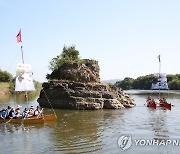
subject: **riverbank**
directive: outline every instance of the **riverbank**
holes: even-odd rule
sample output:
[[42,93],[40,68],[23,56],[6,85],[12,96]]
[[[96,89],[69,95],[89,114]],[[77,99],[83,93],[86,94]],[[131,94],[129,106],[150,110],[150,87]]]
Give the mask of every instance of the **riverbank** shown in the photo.
[[0,95],[7,95],[11,94],[10,85],[11,87],[10,83],[6,82],[0,82]]
[[[5,95],[9,95],[14,93],[14,92],[13,88],[12,83],[6,82],[0,82],[0,97],[1,97]],[[35,81],[36,92],[37,90],[39,92],[42,88],[42,86],[39,82]]]

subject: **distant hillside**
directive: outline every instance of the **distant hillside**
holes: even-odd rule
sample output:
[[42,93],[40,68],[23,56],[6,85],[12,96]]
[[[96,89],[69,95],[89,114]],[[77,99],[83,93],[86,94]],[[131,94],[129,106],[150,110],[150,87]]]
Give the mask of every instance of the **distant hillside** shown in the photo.
[[102,80],[101,82],[114,84],[118,81],[122,81],[119,79],[111,79],[109,80]]

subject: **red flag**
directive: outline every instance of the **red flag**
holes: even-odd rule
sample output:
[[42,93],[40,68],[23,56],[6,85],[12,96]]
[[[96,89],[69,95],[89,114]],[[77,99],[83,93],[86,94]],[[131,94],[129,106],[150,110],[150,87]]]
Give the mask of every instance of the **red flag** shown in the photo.
[[17,43],[22,42],[21,35],[21,30],[20,30],[16,37],[17,39]]

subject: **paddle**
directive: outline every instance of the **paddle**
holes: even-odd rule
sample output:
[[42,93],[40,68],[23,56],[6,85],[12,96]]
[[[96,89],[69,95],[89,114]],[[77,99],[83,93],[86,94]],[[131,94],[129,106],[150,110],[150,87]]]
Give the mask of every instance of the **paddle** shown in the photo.
[[9,119],[6,123],[9,123],[13,118],[13,117]]

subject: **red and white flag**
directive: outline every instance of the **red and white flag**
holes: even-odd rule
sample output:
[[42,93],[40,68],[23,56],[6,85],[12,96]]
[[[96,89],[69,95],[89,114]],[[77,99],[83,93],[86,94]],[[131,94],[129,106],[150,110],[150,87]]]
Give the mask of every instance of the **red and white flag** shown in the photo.
[[17,43],[22,42],[21,34],[21,30],[20,30],[16,37],[17,41]]

